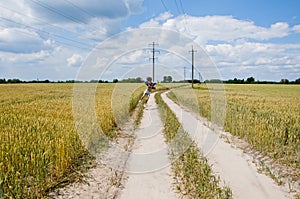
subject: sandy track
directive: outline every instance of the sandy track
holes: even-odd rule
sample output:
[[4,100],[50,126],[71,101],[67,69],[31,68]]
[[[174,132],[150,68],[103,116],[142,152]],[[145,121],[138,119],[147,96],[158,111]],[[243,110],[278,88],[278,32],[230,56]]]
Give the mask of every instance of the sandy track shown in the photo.
[[119,138],[117,143],[113,143],[114,147],[110,147],[107,151],[100,154],[96,157],[95,164],[93,168],[89,169],[83,178],[84,182],[78,182],[72,183],[66,186],[56,190],[52,192],[48,195],[49,198],[62,199],[80,199],[84,198],[89,199],[102,199],[115,198],[118,194],[120,187],[120,183],[122,180],[124,166],[128,158],[129,157],[123,154],[120,155],[119,151],[115,148],[124,148],[128,146],[128,141],[131,140],[130,135]]
[[206,126],[204,124],[202,119],[194,114],[184,109],[176,104],[166,96],[165,92],[162,95],[163,100],[167,103],[173,112],[174,112],[186,131],[190,134],[206,157],[207,157],[209,162],[212,166],[214,173],[220,176],[221,180],[225,181],[225,184],[229,185],[229,186],[233,192],[233,198],[253,199],[252,198],[262,199],[269,198],[275,199],[292,198],[283,188],[275,184],[273,180],[267,176],[264,175],[257,172],[257,169],[251,161],[251,157],[246,154],[245,155],[241,149],[234,148],[223,140],[219,139],[219,135]]
[[[122,129],[118,138],[115,142],[110,144],[108,151],[101,153],[96,157],[95,166],[87,172],[84,179],[85,183],[79,182],[73,183],[54,191],[47,196],[50,198],[68,198],[109,199],[121,198],[126,199],[138,198],[153,199],[161,198],[165,199],[178,198],[173,190],[172,185],[173,181],[168,154],[168,145],[164,142],[163,129],[163,125],[160,119],[158,108],[155,102],[154,95],[151,95],[143,115],[140,126],[137,130],[133,130],[133,123],[129,123],[126,127]],[[133,133],[136,138],[134,139]],[[132,145],[133,140],[134,144]]]
[[164,141],[163,130],[163,125],[160,119],[158,108],[155,102],[154,95],[151,95],[143,115],[140,126],[136,132],[136,138],[131,155],[130,155],[125,172],[128,178],[124,185],[124,189],[120,193],[120,199],[144,198],[147,199],[153,198],[154,199],[161,198],[166,199],[173,198],[177,198],[176,195],[172,189],[172,179],[167,146]]

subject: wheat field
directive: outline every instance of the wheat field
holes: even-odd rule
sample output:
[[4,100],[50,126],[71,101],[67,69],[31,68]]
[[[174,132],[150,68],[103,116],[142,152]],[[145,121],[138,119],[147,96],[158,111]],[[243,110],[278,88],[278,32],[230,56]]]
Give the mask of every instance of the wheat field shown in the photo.
[[[0,85],[0,183],[0,198],[40,198],[49,190],[62,182],[70,180],[69,177],[75,167],[89,157],[90,153],[89,148],[81,138],[77,125],[78,121],[74,117],[74,95],[73,84],[9,84],[7,85]],[[93,97],[95,106],[93,108],[97,118],[96,125],[100,126],[101,135],[113,140],[116,135],[115,129],[129,118],[131,110],[134,108],[142,92],[141,84],[122,84],[120,87],[115,84],[83,84],[81,91],[85,91],[90,94],[89,89],[96,89]],[[123,90],[122,94],[128,97],[120,96],[115,91],[119,89]],[[89,132],[89,135],[95,136],[95,132]],[[113,111],[114,107],[117,107],[118,112]],[[112,97],[118,101],[113,103]]]
[[[293,168],[298,168],[300,161],[299,157],[300,145],[300,85],[258,85],[254,84],[242,85],[225,84],[224,93],[226,101],[226,115],[224,118],[224,130],[245,140],[250,143],[252,147],[271,158],[278,161],[283,164]],[[179,103],[181,103],[198,112],[204,117],[211,119],[213,113],[211,96],[220,91],[209,90],[207,85],[203,84],[194,89],[188,88],[182,88],[172,89],[173,93],[169,95]]]

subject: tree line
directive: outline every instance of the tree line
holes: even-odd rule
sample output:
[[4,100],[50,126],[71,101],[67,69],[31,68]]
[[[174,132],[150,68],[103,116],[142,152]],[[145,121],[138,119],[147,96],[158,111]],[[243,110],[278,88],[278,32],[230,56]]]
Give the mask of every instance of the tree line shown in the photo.
[[213,79],[209,80],[205,80],[204,83],[219,83],[236,84],[300,84],[300,78],[297,79],[293,81],[289,81],[288,79],[282,79],[278,82],[274,81],[265,81],[255,80],[255,78],[254,77],[250,77],[245,80],[246,79],[240,79],[236,78],[227,80]]

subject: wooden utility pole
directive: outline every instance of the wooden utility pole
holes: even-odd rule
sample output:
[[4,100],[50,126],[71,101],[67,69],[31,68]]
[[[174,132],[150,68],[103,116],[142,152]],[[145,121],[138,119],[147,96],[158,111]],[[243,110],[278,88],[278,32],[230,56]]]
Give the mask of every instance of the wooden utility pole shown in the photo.
[[152,58],[149,59],[152,59],[152,66],[153,66],[152,70],[153,74],[152,81],[155,82],[154,75],[155,77],[155,58],[156,60],[155,56],[155,52],[160,52],[156,50],[155,49],[155,45],[159,45],[154,43],[156,42],[154,42],[151,44],[148,45],[152,45]]
[[192,87],[193,89],[194,79],[194,53],[196,52],[198,52],[194,50],[193,47],[192,45],[192,49],[191,51],[188,51],[192,53]]

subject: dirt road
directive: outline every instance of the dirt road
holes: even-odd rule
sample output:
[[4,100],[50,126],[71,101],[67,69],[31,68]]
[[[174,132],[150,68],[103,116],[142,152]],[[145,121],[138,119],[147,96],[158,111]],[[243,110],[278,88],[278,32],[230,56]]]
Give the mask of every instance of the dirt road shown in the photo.
[[176,115],[183,127],[193,138],[212,166],[214,173],[220,176],[221,179],[232,189],[234,198],[253,199],[251,198],[262,199],[270,198],[275,199],[291,198],[291,196],[281,187],[275,184],[271,178],[257,172],[257,169],[251,161],[251,157],[245,154],[240,149],[234,148],[223,140],[219,138],[219,134],[214,132],[209,128],[203,124],[203,119],[177,105],[166,96],[166,93],[162,93],[162,98]]
[[[167,199],[176,198],[180,198],[180,195],[174,191],[174,187],[168,154],[168,147],[164,141],[163,130],[163,125],[160,119],[158,108],[155,102],[154,95],[151,95],[148,103],[145,108],[140,127],[134,131],[136,138],[134,143],[130,148],[131,153],[127,155],[119,152],[116,147],[112,147],[96,161],[96,167],[90,170],[88,174],[87,183],[79,183],[71,184],[51,194],[50,198],[119,198],[123,199],[140,198],[152,199],[161,198]],[[257,172],[257,168],[252,162],[252,158],[241,150],[233,147],[220,138],[220,134],[216,133],[204,124],[205,120],[197,115],[179,106],[169,99],[164,92],[162,96],[164,100],[176,115],[185,130],[189,133],[208,160],[215,174],[220,176],[221,181],[230,187],[233,193],[233,198],[241,198],[245,199],[249,198],[263,199],[270,198],[274,199],[293,198],[283,187],[277,186],[271,178]],[[126,148],[131,139],[125,138],[119,140],[117,143],[119,149]],[[130,128],[128,128],[124,135],[132,136]]]
[[140,127],[136,132],[137,137],[131,154],[127,163],[128,163],[125,172],[128,177],[127,182],[124,184],[125,188],[121,191],[120,196],[121,199],[143,198],[150,199],[165,198],[163,199],[177,198],[172,188],[172,179],[167,146],[164,141],[163,130],[163,125],[160,119],[158,108],[155,102],[154,95],[152,94],[144,110],[144,112]]

